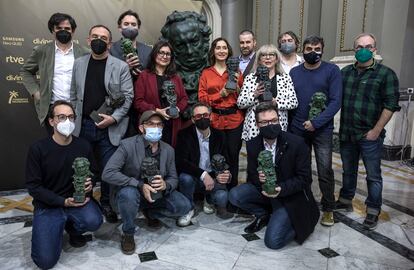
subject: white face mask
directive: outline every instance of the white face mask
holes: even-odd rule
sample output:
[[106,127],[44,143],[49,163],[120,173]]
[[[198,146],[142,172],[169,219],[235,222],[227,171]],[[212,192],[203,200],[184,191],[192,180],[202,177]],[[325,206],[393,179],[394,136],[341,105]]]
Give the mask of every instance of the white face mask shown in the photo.
[[75,124],[68,119],[65,119],[67,120],[63,122],[59,122],[56,127],[58,132],[63,135],[67,137],[68,137],[71,135],[75,128]]

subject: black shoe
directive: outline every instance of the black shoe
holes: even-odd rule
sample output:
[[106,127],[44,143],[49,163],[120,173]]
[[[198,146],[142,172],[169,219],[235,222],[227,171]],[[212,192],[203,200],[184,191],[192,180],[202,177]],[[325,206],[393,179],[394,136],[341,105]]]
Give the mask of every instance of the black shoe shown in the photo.
[[254,233],[259,231],[264,227],[266,226],[269,221],[270,217],[270,215],[266,215],[259,217],[255,217],[254,221],[245,228],[244,231],[247,233]]
[[71,235],[70,233],[69,238],[69,243],[72,247],[77,248],[79,248],[85,246],[87,241],[86,237],[82,235]]
[[363,223],[364,227],[370,230],[375,230],[377,226],[378,219],[378,215],[368,214],[367,214],[366,218]]
[[155,228],[159,228],[161,227],[161,223],[159,219],[154,219],[149,216],[148,211],[149,210],[143,210],[142,212],[144,216],[147,219],[147,223],[148,227]]
[[224,219],[224,220],[232,218],[234,216],[233,213],[231,213],[227,211],[226,207],[217,207],[216,212],[216,216],[220,218],[220,219]]
[[116,213],[114,212],[110,206],[102,206],[102,211],[105,218],[108,223],[116,223],[118,222],[118,218]]
[[335,211],[339,211],[352,212],[353,210],[353,206],[351,202],[351,204],[347,204],[340,201],[338,199],[335,203]]
[[134,235],[132,234],[123,234],[121,240],[121,249],[124,254],[128,255],[132,255],[135,251],[136,245],[135,246]]

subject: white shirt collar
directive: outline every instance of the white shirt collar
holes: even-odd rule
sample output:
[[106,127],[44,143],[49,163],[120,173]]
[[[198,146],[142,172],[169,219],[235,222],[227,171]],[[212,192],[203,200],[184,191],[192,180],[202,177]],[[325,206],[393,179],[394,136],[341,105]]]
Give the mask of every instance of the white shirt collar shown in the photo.
[[208,140],[211,134],[211,130],[210,129],[209,133],[207,137],[204,137],[203,133],[201,131],[200,132],[196,126],[196,128],[197,136],[199,140]]
[[[63,54],[63,51],[57,46],[57,42],[55,40],[55,52],[58,51],[62,52]],[[71,52],[73,49],[73,41],[71,41],[71,46],[67,52],[66,53],[66,54]]]

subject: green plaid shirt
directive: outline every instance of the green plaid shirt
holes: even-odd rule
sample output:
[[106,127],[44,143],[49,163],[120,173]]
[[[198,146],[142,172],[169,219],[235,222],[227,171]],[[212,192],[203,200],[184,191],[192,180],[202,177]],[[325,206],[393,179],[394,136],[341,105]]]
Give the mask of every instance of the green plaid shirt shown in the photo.
[[[383,109],[387,109],[393,112],[399,110],[399,84],[398,79],[394,71],[387,67],[379,63],[374,60],[373,64],[365,70],[360,73],[356,68],[356,64],[348,65],[341,70],[343,82],[343,94],[340,125],[340,141],[350,141],[354,142],[363,138],[367,132],[373,128],[379,119]],[[382,130],[381,137],[385,137],[385,130]]]

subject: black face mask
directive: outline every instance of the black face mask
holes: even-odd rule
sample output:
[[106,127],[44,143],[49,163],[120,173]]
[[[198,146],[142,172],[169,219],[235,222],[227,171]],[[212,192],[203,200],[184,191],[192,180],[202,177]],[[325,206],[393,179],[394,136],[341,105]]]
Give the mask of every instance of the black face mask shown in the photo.
[[200,119],[195,121],[195,125],[198,129],[203,130],[205,130],[210,127],[210,119],[208,118],[202,118]]
[[104,53],[107,49],[107,43],[102,40],[98,38],[97,39],[93,39],[91,42],[91,48],[93,52],[97,55],[100,55]]
[[314,51],[311,52],[306,54],[303,54],[304,59],[307,63],[312,65],[318,63],[320,60],[322,56],[322,53],[317,53]]
[[271,140],[276,139],[278,135],[279,135],[281,131],[281,127],[280,124],[269,124],[269,125],[262,127],[259,128],[260,132],[260,133],[263,137],[263,138]]
[[59,42],[63,44],[68,44],[66,43],[70,42],[71,38],[72,38],[71,33],[65,30],[61,30],[56,32],[56,38]]

